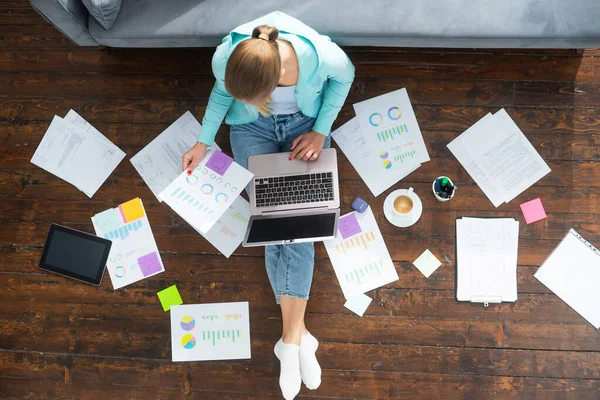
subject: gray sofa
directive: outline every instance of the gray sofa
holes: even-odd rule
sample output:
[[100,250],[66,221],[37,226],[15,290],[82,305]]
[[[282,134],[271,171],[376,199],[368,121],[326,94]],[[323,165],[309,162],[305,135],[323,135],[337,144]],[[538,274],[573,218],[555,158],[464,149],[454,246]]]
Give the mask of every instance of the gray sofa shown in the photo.
[[301,20],[341,45],[350,46],[446,47],[461,48],[580,48],[600,47],[600,0],[294,0],[123,0],[116,22],[109,30],[104,29],[87,11],[80,0],[30,0],[33,7],[51,23],[74,42],[82,46],[139,47],[210,47],[218,45],[223,37],[234,27],[276,10],[284,12]]

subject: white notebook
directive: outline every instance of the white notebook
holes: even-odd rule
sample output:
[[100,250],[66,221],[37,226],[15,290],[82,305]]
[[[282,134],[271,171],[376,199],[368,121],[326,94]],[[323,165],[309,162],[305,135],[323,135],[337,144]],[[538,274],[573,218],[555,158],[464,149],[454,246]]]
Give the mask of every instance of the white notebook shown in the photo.
[[511,218],[460,218],[456,220],[457,261],[457,300],[481,303],[485,305],[489,303],[512,302],[517,301],[517,269],[519,222]]
[[596,328],[600,328],[600,252],[580,236],[575,230],[571,229],[537,271],[534,276]]

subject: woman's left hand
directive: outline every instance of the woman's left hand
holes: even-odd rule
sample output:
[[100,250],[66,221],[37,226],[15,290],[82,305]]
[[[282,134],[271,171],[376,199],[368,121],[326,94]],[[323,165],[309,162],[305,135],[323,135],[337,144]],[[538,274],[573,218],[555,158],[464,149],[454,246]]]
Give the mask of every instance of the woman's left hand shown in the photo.
[[323,148],[326,136],[314,131],[310,131],[300,135],[292,142],[291,148],[292,152],[289,159],[291,160],[295,158],[301,159],[307,161],[311,160],[313,161],[317,159]]

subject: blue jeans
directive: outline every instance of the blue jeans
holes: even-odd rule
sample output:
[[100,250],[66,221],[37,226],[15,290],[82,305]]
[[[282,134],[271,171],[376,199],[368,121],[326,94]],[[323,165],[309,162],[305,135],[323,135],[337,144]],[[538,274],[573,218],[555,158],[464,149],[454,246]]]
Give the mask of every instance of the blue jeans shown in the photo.
[[[274,115],[267,117],[260,115],[256,121],[248,124],[231,126],[231,145],[235,161],[244,167],[248,169],[248,158],[252,155],[266,154],[289,151],[293,140],[300,135],[311,130],[316,120],[299,112],[291,115]],[[265,247],[265,261],[267,273],[278,304],[280,296],[284,296],[308,300],[314,267],[314,243],[299,243],[286,245],[274,245]],[[324,147],[330,147],[330,137],[327,137]]]

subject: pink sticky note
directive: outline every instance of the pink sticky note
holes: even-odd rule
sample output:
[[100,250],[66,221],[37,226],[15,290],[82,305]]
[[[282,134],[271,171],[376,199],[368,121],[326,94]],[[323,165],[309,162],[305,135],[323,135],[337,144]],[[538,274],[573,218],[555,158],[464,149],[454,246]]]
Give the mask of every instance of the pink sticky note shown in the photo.
[[139,265],[143,275],[145,277],[149,276],[158,272],[162,271],[162,267],[157,252],[152,252],[141,257],[137,259]]
[[343,239],[345,239],[349,237],[357,234],[361,232],[361,228],[359,224],[355,212],[345,216],[339,219],[338,228],[341,234]]
[[225,174],[229,167],[233,163],[233,159],[219,150],[215,150],[210,158],[206,164],[206,167],[212,170],[222,176]]
[[540,198],[538,198],[525,203],[520,205],[522,211],[526,222],[528,224],[547,218],[545,211],[541,202]]

